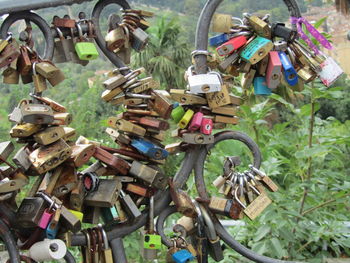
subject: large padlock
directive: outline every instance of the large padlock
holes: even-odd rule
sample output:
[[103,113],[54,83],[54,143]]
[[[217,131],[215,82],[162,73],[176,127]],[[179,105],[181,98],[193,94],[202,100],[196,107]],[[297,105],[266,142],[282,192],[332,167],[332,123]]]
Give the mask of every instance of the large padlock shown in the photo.
[[149,104],[151,108],[152,109],[159,114],[159,116],[163,118],[164,119],[169,119],[173,108],[172,109],[172,105],[168,99],[164,95],[157,91],[151,91],[151,94],[154,99],[154,101],[150,100],[149,103]]
[[131,198],[130,195],[126,194],[123,190],[120,190],[120,200],[123,206],[123,207],[128,215],[133,218],[137,218],[142,215],[141,214],[140,210],[137,207],[135,203]]
[[81,26],[78,22],[76,25],[78,30],[79,36],[78,42],[75,43],[75,50],[80,60],[92,60],[96,59],[99,55],[98,51],[94,43],[92,42],[87,42],[86,38],[85,40],[84,38]]
[[187,70],[188,78],[188,84],[190,92],[195,94],[200,93],[207,93],[216,92],[221,90],[222,82],[220,75],[216,72],[210,72],[207,74],[203,74],[193,75],[192,71],[193,67],[192,66]]
[[27,123],[38,124],[50,124],[53,122],[54,118],[52,109],[49,106],[41,104],[22,104],[21,107],[21,113],[23,122]]
[[228,14],[214,14],[212,20],[212,26],[211,30],[214,32],[226,33],[230,33],[231,28],[233,25],[232,16]]
[[260,61],[265,57],[266,57],[273,47],[273,43],[271,40],[258,36],[246,46],[240,54],[241,58],[246,61],[249,62],[254,65]]
[[13,127],[10,132],[10,136],[14,138],[24,138],[28,137],[32,135],[40,130],[42,126],[37,124],[27,123],[23,124],[18,124]]
[[269,25],[265,21],[254,15],[250,15],[252,16],[248,16],[248,21],[254,32],[263,37],[270,39],[271,37],[271,30]]
[[26,147],[22,147],[15,155],[12,160],[18,166],[24,171],[26,171],[30,168],[32,164],[29,158],[29,151]]
[[37,73],[36,68],[36,64],[39,62],[34,62],[33,64],[32,73],[33,73],[32,77],[35,90],[36,93],[40,93],[46,90],[47,88],[46,78],[41,75]]
[[58,140],[64,136],[65,134],[63,127],[57,126],[59,127],[50,127],[42,131],[35,134],[34,136],[34,140],[38,143],[42,145],[47,145],[57,141]]
[[40,197],[28,197],[24,198],[19,207],[16,213],[17,217],[17,221],[20,226],[27,228],[33,227],[37,227],[44,211],[48,206],[44,199]]
[[19,82],[19,77],[20,75],[18,71],[17,70],[17,63],[18,59],[14,60],[13,61],[10,65],[9,63],[8,67],[3,71],[2,76],[3,74],[3,83],[8,84],[18,84]]

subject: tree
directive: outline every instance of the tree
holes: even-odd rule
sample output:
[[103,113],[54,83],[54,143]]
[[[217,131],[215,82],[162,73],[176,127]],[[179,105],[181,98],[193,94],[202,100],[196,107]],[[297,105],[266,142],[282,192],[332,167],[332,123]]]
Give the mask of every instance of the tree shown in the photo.
[[179,24],[176,19],[167,20],[164,16],[157,20],[157,25],[149,28],[148,32],[150,35],[150,40],[147,49],[140,53],[136,53],[133,57],[133,66],[142,66],[167,89],[183,87],[185,85],[184,81],[183,74],[190,62],[189,57],[190,51],[186,42],[179,39],[181,29]]

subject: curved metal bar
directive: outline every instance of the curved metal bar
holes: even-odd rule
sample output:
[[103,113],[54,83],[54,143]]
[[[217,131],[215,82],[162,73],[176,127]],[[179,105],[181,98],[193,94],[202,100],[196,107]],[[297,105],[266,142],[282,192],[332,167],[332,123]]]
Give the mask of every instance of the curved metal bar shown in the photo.
[[76,261],[74,257],[68,249],[67,250],[66,255],[64,257],[65,262],[68,263],[76,263]]
[[[105,40],[101,32],[100,27],[99,19],[103,9],[107,6],[112,4],[116,4],[120,6],[124,9],[130,9],[130,6],[128,2],[124,0],[100,0],[95,6],[92,12],[92,20],[95,27],[95,32],[96,36],[95,40],[97,44],[101,50],[107,57],[116,67],[121,68],[126,67],[125,63],[115,54],[107,49]],[[125,75],[131,71],[129,70],[124,70],[120,72]]]
[[52,36],[50,27],[44,19],[38,15],[34,13],[27,11],[23,11],[25,12],[21,12],[10,14],[3,22],[0,29],[1,38],[5,39],[7,35],[7,33],[9,29],[12,24],[19,20],[23,20],[24,19],[34,23],[34,24],[38,26],[42,33],[43,33],[45,41],[45,50],[43,55],[42,56],[43,59],[52,60],[53,55],[54,51],[54,41],[53,36]]
[[[226,230],[221,224],[217,217],[211,213],[212,220],[214,224],[217,233],[224,242],[233,249],[242,255],[249,259],[259,263],[297,263],[292,261],[283,261],[259,255],[242,245],[233,238]],[[209,199],[209,195],[206,189],[204,180],[203,171],[204,164],[206,157],[207,153],[207,149],[202,148],[194,168],[195,174],[195,181],[199,196],[204,199]],[[250,145],[253,141],[245,134],[231,131],[233,132],[225,132],[219,133],[215,135],[215,141],[211,146],[210,144],[210,149],[214,147],[218,142],[229,139],[237,139],[241,141],[249,142]],[[254,165],[260,167],[261,162],[261,158],[256,158],[258,159],[254,159]],[[254,148],[258,147],[255,142],[248,148]],[[258,149],[256,149],[255,152],[258,152]]]
[[9,263],[19,263],[21,262],[20,257],[16,243],[16,242],[8,226],[0,219],[0,237],[4,243],[8,252],[9,256]]
[[110,241],[110,245],[112,250],[113,258],[113,262],[118,263],[127,263],[127,260],[123,243],[123,241],[121,238],[117,238]]
[[162,243],[168,247],[170,247],[174,244],[173,243],[169,237],[168,239],[164,232],[164,226],[166,218],[172,214],[177,213],[177,209],[175,205],[172,205],[163,210],[159,215],[156,223],[156,227],[157,233],[161,236],[162,242]]
[[[108,240],[112,240],[116,238],[123,237],[135,231],[143,226],[147,223],[148,217],[148,210],[142,211],[142,215],[132,222],[128,222],[112,226],[111,230],[107,232]],[[174,183],[175,187],[182,187],[185,183],[190,175],[190,174],[197,159],[200,149],[198,146],[194,146],[192,149],[187,152],[183,161],[181,167],[176,174],[174,178]],[[171,201],[170,193],[168,189],[166,190],[157,192],[155,199],[155,216],[159,215],[161,211],[168,207]],[[71,242],[72,246],[82,246],[86,244],[86,240],[83,234],[77,234],[72,236]]]

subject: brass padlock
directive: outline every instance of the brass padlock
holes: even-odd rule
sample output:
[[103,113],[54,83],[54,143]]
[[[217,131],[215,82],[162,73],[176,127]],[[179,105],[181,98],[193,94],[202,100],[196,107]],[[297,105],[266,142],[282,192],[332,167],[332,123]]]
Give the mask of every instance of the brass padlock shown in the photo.
[[234,124],[238,124],[239,120],[239,118],[234,116],[229,117],[227,116],[219,115],[215,115],[214,120],[214,122],[219,123]]
[[26,124],[18,124],[13,127],[10,132],[10,136],[13,138],[23,138],[28,137],[39,131],[41,129],[41,125],[29,123],[24,123]]
[[71,147],[62,139],[60,139],[54,143],[49,145],[41,146],[35,150],[29,155],[29,159],[33,165],[36,171],[40,174],[42,174],[56,167],[62,163],[69,158],[72,152]]
[[213,109],[212,108],[212,112],[216,114],[220,114],[230,116],[235,116],[237,113],[239,109],[239,107],[231,105],[227,106],[218,107]]
[[18,84],[19,82],[19,77],[20,75],[18,71],[17,70],[17,63],[18,59],[14,59],[12,63],[8,65],[8,67],[4,70],[2,76],[3,74],[3,83],[8,84]]
[[63,127],[65,133],[63,137],[62,138],[63,140],[68,141],[73,140],[76,135],[76,130],[74,128],[68,127]]
[[250,15],[252,16],[248,16],[248,21],[253,30],[259,35],[266,38],[271,39],[271,30],[269,26],[265,21],[254,15]]
[[154,103],[153,101],[149,101],[149,104],[153,110],[157,112],[159,115],[161,117],[165,119],[169,119],[171,114],[172,109],[173,109],[172,105],[168,99],[163,95],[157,92],[153,91],[151,91],[151,93],[154,98]]
[[227,105],[231,103],[230,99],[229,88],[225,83],[222,87],[221,91],[209,93],[206,94],[207,99],[209,107],[213,109],[219,107]]
[[127,78],[123,75],[122,74],[118,74],[118,75],[112,77],[103,82],[103,85],[105,89],[112,90],[116,88],[121,86],[122,85],[126,82],[127,82]]
[[0,56],[0,68],[4,67],[11,64],[14,61],[20,56],[20,49],[18,44],[15,39],[12,39],[11,43],[9,43],[1,53]]
[[128,121],[120,119],[116,123],[116,128],[121,131],[124,132],[126,132],[134,134],[141,136],[144,136],[146,132],[146,129],[145,129],[140,126],[134,124]]
[[84,203],[85,204],[89,206],[100,207],[110,207],[114,205],[119,195],[119,191],[121,190],[122,186],[121,182],[119,180],[115,179],[101,179],[99,183],[98,188],[97,190],[89,193],[85,196]]
[[95,151],[95,145],[91,144],[86,144],[84,145],[76,145],[72,146],[72,153],[71,158],[75,166],[76,167],[80,167],[87,163],[93,155]]
[[65,134],[64,128],[59,126],[57,127],[51,127],[47,128],[44,130],[35,134],[34,136],[34,140],[38,143],[42,145],[47,145],[55,142],[62,138]]
[[29,151],[26,147],[22,147],[15,155],[12,160],[18,166],[24,171],[26,171],[30,168],[32,164],[30,160],[29,159]]
[[137,161],[133,161],[129,172],[132,175],[149,184],[149,185],[158,189],[162,189],[163,190],[165,189],[167,185],[167,181],[165,175],[161,172]]
[[7,141],[5,142],[1,142],[0,145],[0,156],[3,160],[7,160],[7,159],[9,156],[14,150],[14,145],[11,141]]
[[72,120],[72,114],[66,112],[64,113],[54,113],[54,120],[52,124],[53,125],[67,125],[71,124]]
[[117,96],[123,92],[123,89],[118,87],[116,88],[115,88],[111,90],[106,90],[102,93],[101,97],[104,101],[108,102],[112,100],[113,98]]
[[123,27],[119,26],[114,29],[108,32],[108,33],[105,38],[107,48],[111,51],[112,51],[119,48],[123,46],[126,41],[128,41],[127,36],[124,31]]
[[187,143],[194,144],[210,144],[214,142],[214,136],[212,135],[205,135],[201,133],[184,133],[182,136],[183,141]]
[[65,107],[62,105],[49,98],[45,97],[37,96],[33,94],[30,94],[32,97],[44,103],[50,107],[54,111],[60,113],[65,113],[67,111]]
[[174,100],[178,102],[183,104],[187,104],[191,105],[192,104],[205,105],[207,104],[207,100],[204,98],[200,96],[187,93],[185,93],[185,90],[178,90],[172,89],[170,90],[171,98]]
[[63,167],[58,179],[54,186],[52,193],[52,195],[53,195],[59,198],[69,193],[76,187],[78,183],[77,174],[75,167],[70,163],[64,163],[59,167]]
[[228,14],[214,14],[212,20],[212,26],[211,31],[215,32],[226,33],[230,33],[231,28],[233,25],[232,16]]
[[32,77],[35,90],[36,93],[41,93],[47,89],[46,78],[41,75],[38,74],[36,70],[36,66],[38,62],[34,62],[32,66]]

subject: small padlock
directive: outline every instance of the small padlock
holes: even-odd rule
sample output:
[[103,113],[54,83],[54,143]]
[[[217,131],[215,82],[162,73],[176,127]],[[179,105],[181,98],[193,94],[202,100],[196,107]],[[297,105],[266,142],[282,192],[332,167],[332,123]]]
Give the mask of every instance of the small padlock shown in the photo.
[[240,57],[238,52],[236,52],[227,57],[222,61],[220,63],[218,66],[218,68],[221,72],[225,72],[231,65],[237,61]]
[[85,38],[84,40],[83,32],[80,24],[79,21],[76,25],[79,35],[78,42],[75,43],[75,50],[80,60],[92,60],[96,59],[99,55],[99,54],[96,47],[94,43],[90,42],[87,42]]
[[34,140],[38,143],[42,145],[47,145],[57,141],[58,140],[64,136],[65,134],[63,127],[58,127],[60,126],[56,127],[50,127],[42,131],[35,134],[34,136]]
[[109,31],[105,38],[107,48],[111,51],[115,50],[123,46],[126,41],[128,41],[127,36],[124,31],[123,27],[119,26]]
[[55,40],[54,45],[54,54],[53,61],[56,63],[63,63],[68,62],[72,60],[69,50],[69,40],[65,38],[60,28],[59,27],[55,27],[57,33],[59,37],[59,40]]
[[194,94],[201,93],[210,93],[220,91],[221,89],[222,82],[220,74],[216,72],[210,72],[207,74],[203,74],[193,75],[192,71],[193,67],[192,66],[187,70],[188,78],[188,84],[190,92]]
[[13,33],[9,32],[8,31],[7,36],[5,39],[1,39],[0,42],[0,53],[5,49],[7,45],[11,42],[12,38],[12,34]]
[[255,77],[254,80],[254,94],[257,95],[266,95],[268,96],[272,94],[271,89],[268,88],[265,77]]
[[180,105],[175,108],[173,108],[171,115],[172,119],[177,123],[182,119],[185,114],[185,112],[184,108]]
[[47,204],[43,198],[39,197],[25,197],[21,203],[16,213],[17,219],[18,224],[23,227],[27,228],[32,227],[37,227],[40,220],[44,211],[47,207]]
[[131,198],[130,195],[126,194],[123,190],[120,190],[120,200],[123,205],[123,208],[126,210],[127,214],[133,218],[137,218],[142,215],[141,214],[141,213],[137,207],[135,203]]
[[36,93],[40,93],[46,90],[47,89],[46,78],[41,75],[38,74],[36,70],[36,64],[39,62],[34,62],[32,66],[32,70],[33,74],[32,77],[34,85],[35,91]]
[[144,248],[154,250],[161,249],[162,244],[161,237],[160,235],[156,234],[154,227],[154,196],[151,196],[150,199],[149,219],[149,223],[148,230],[144,236],[143,245]]
[[250,15],[252,16],[248,16],[248,21],[254,32],[263,37],[270,39],[271,37],[271,30],[269,26],[265,21],[254,15]]
[[187,93],[186,94],[184,90],[178,90],[172,89],[171,91],[170,89],[171,97],[172,99],[180,103],[186,104],[201,105],[206,105],[207,103],[206,99],[200,96],[195,95],[193,94]]
[[100,207],[110,207],[114,205],[119,195],[119,191],[120,191],[122,186],[120,181],[116,179],[101,179],[99,182],[98,186],[96,191],[91,191],[85,196],[84,203],[85,204],[89,206]]
[[151,159],[160,160],[164,159],[168,156],[168,152],[162,148],[150,142],[140,138],[136,139],[134,139],[131,141],[131,145],[141,153],[151,158]]
[[248,72],[244,74],[241,80],[241,87],[244,89],[249,89],[253,82],[256,72],[256,70],[252,68]]
[[18,71],[17,70],[17,63],[18,59],[14,60],[13,61],[10,65],[9,63],[8,67],[3,71],[2,76],[3,74],[3,83],[8,84],[18,84],[19,82],[19,77],[20,75]]
[[194,114],[194,111],[190,109],[188,109],[184,115],[178,123],[178,127],[182,129],[185,129],[188,125],[192,118]]
[[206,135],[199,133],[184,133],[182,136],[183,141],[190,144],[210,144],[214,142],[214,136],[212,135]]
[[42,126],[38,124],[24,123],[26,124],[18,124],[13,127],[10,132],[10,136],[13,138],[25,138],[30,136],[36,133],[40,130]]
[[15,148],[14,149],[14,145],[11,141],[7,141],[5,142],[1,142],[0,145],[0,156],[2,159],[3,160],[7,160],[7,159],[14,150]]
[[266,76],[267,85],[269,89],[275,89],[280,84],[281,78],[282,64],[277,51],[270,51],[269,54],[269,61],[267,69]]
[[167,181],[165,175],[161,172],[137,161],[133,161],[130,169],[129,173],[137,178],[138,178],[153,187],[164,190],[165,189],[167,185]]
[[172,254],[172,259],[173,259],[175,263],[184,263],[189,262],[194,260],[196,258],[186,249],[182,249]]
[[285,41],[290,42],[297,36],[297,32],[294,31],[290,28],[286,27],[284,23],[273,23],[271,27],[272,35],[273,38],[278,37],[283,38]]
[[130,122],[125,120],[119,119],[116,123],[116,128],[121,131],[131,133],[140,136],[144,136],[146,132],[146,129],[138,125],[136,125]]
[[224,43],[216,49],[216,50],[220,56],[226,56],[231,54],[247,43],[247,38],[244,36],[240,36],[232,38],[231,39]]
[[54,118],[52,109],[49,106],[41,104],[22,104],[21,107],[21,113],[23,122],[27,123],[38,124],[50,124],[53,122]]
[[139,52],[144,49],[147,44],[149,39],[149,35],[144,31],[140,28],[136,28],[136,29],[131,31],[132,43],[132,47],[135,51]]
[[201,127],[204,114],[202,112],[199,112],[195,113],[188,128],[191,131],[196,131]]
[[212,109],[230,104],[231,102],[228,85],[224,84],[221,89],[220,91],[206,94],[207,102],[210,108]]
[[17,152],[12,159],[15,164],[20,167],[23,171],[27,171],[30,168],[32,164],[29,158],[29,151],[26,147],[22,147]]
[[54,211],[51,206],[50,208],[46,208],[43,213],[39,222],[38,226],[43,229],[46,229],[48,226],[50,222],[53,215],[54,215]]
[[271,40],[258,36],[246,46],[240,54],[241,58],[247,62],[249,62],[254,65],[255,64],[262,60],[271,51],[273,47],[273,43]]
[[208,118],[205,118],[205,116],[202,120],[200,128],[200,132],[206,135],[211,135],[213,128],[213,123],[212,119]]
[[289,59],[287,55],[282,51],[281,52],[280,50],[279,55],[282,65],[284,73],[284,77],[288,84],[292,86],[294,86],[298,84],[298,77],[297,73]]
[[212,46],[216,47],[219,46],[229,40],[229,35],[225,33],[221,34],[220,34],[209,38],[209,45]]
[[[4,67],[9,65],[19,57],[21,53],[19,47],[19,46],[15,39],[12,39],[11,43],[8,43],[0,55],[0,68]],[[30,71],[30,68],[29,69]]]

